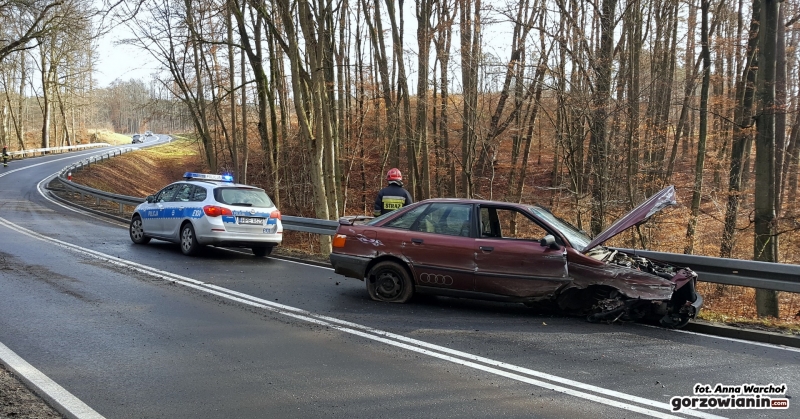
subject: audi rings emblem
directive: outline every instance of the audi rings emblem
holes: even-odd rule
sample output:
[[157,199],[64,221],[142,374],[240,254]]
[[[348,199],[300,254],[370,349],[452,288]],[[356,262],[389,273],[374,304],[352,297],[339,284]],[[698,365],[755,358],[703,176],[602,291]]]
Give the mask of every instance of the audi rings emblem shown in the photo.
[[426,273],[421,273],[419,279],[421,283],[440,285],[448,286],[453,285],[453,278],[448,275],[441,275]]

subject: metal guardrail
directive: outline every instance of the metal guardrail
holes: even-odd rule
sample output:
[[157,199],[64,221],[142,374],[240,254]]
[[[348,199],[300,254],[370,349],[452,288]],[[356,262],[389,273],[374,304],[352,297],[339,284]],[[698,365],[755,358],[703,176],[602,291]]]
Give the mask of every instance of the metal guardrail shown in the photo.
[[327,220],[290,216],[282,216],[281,219],[284,229],[299,231],[323,235],[333,235],[338,227],[338,221]]
[[51,152],[60,151],[64,151],[77,150],[94,147],[105,147],[111,145],[108,143],[91,143],[89,144],[78,145],[72,146],[54,147],[22,150],[20,151],[8,152],[9,156],[21,156],[24,158],[26,154],[30,154],[34,155],[38,153],[42,154]]
[[[796,265],[699,256],[631,249],[618,249],[641,256],[654,259],[675,265],[688,267],[697,273],[699,280],[706,282],[800,293],[800,265]],[[73,183],[64,177],[71,170],[78,170],[86,165],[133,149],[124,149],[112,153],[83,160],[62,170],[57,179],[66,187],[81,194],[95,197],[99,201],[101,199],[119,203],[122,214],[124,205],[137,205],[145,201],[142,198],[113,194]],[[282,216],[282,222],[285,230],[306,232],[316,234],[333,235],[338,227],[338,221],[290,216]]]
[[689,267],[698,274],[698,279],[706,282],[800,293],[800,265],[765,262],[680,254],[628,249],[618,249],[648,258],[655,259],[675,265]]

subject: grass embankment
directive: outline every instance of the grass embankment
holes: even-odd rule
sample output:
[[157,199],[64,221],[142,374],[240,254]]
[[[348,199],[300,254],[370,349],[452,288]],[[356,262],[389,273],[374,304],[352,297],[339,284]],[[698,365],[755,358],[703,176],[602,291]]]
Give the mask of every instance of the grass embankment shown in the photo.
[[203,172],[205,166],[197,151],[197,143],[180,137],[170,143],[127,153],[73,173],[73,181],[97,189],[123,195],[143,197],[155,193],[168,184],[181,179],[186,171]]
[[[118,194],[143,197],[154,193],[168,184],[180,179],[186,171],[207,172],[199,153],[197,142],[179,138],[168,144],[149,148],[125,154],[92,166],[79,172],[73,174],[73,181],[94,188]],[[754,288],[727,286],[701,282],[699,290],[706,301],[699,317],[710,322],[789,332],[800,335],[800,294],[788,293],[780,293],[781,313],[787,313],[782,319],[758,319],[755,310]],[[316,260],[327,260],[324,256],[314,253],[316,238],[308,233],[286,231],[283,244],[278,249],[285,255],[310,257]],[[109,208],[116,208],[112,203]]]
[[105,142],[110,144],[115,145],[129,144],[131,141],[131,137],[126,135],[116,133],[111,131],[99,129],[98,130],[90,129],[86,131],[92,142],[101,143]]

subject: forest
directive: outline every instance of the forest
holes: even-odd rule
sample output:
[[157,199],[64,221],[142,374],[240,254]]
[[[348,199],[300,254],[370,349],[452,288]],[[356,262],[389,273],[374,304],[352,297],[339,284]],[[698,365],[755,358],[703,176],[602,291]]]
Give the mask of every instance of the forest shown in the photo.
[[[800,75],[797,58],[800,12],[797,0],[668,0],[661,2],[642,0],[523,0],[519,1],[435,0],[252,0],[24,1],[0,0],[0,141],[12,149],[90,141],[98,128],[128,133],[145,131],[191,133],[210,172],[232,172],[240,182],[264,186],[284,213],[334,220],[343,215],[367,214],[389,168],[398,167],[415,201],[433,197],[465,197],[541,204],[593,235],[665,185],[676,184],[680,204],[612,243],[619,246],[786,263],[800,263],[800,210],[797,203],[800,124]],[[110,25],[126,25],[131,34],[124,42],[148,53],[163,69],[150,80],[120,80],[102,88],[93,84],[93,47]],[[758,316],[779,316],[778,292],[756,290]],[[330,248],[329,237],[320,237],[320,248]]]

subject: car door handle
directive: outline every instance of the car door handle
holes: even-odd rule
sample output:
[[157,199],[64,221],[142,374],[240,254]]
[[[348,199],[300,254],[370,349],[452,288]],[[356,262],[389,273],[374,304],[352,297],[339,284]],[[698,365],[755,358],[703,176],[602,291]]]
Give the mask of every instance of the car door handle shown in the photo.
[[493,251],[493,247],[487,246],[480,246],[479,249],[483,251],[488,253],[489,252]]
[[423,243],[423,239],[413,238],[411,239],[412,243],[417,244],[421,244]]

